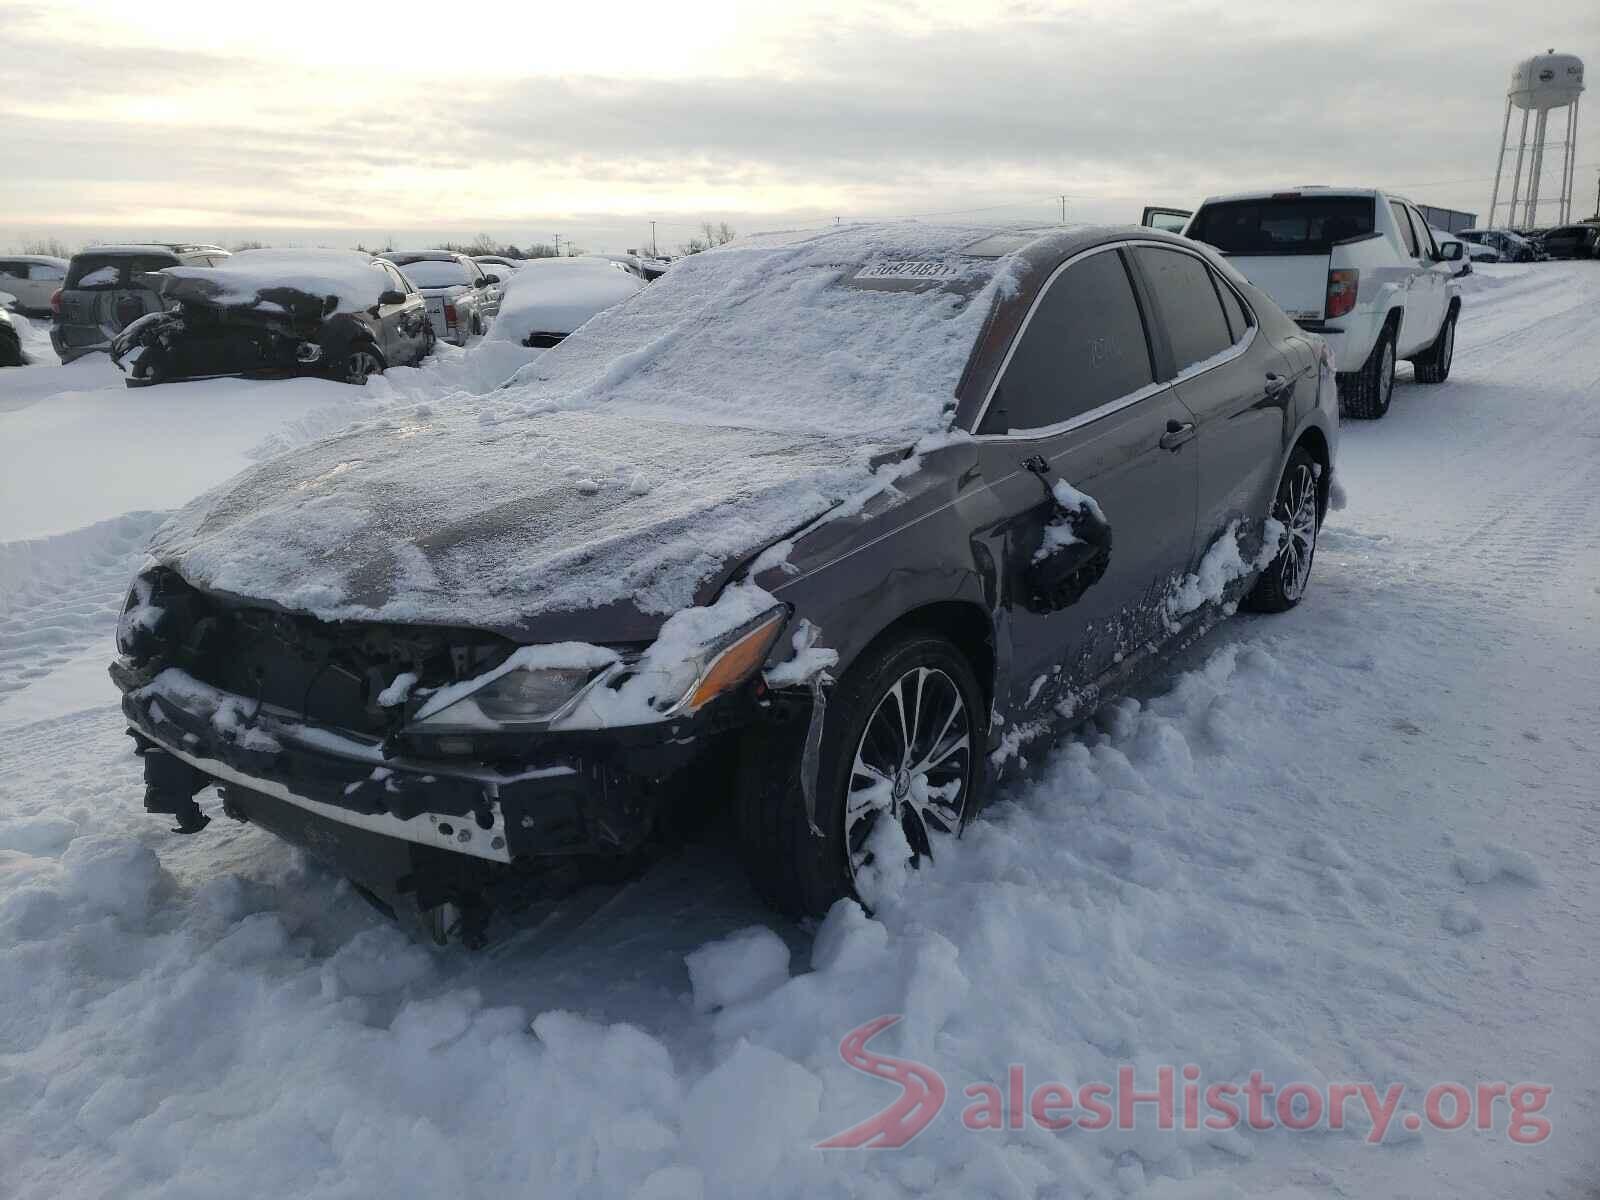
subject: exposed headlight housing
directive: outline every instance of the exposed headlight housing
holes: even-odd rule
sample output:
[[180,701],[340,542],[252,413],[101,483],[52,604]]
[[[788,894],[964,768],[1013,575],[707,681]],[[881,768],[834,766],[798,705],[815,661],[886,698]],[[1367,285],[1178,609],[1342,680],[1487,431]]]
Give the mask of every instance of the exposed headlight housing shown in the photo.
[[625,662],[615,650],[579,644],[523,647],[487,675],[439,689],[413,714],[412,726],[422,731],[525,728],[591,729],[641,725],[677,716],[692,716],[711,702],[744,684],[760,669],[788,619],[789,609],[780,604],[703,647],[672,644],[675,639],[661,638],[637,659]]

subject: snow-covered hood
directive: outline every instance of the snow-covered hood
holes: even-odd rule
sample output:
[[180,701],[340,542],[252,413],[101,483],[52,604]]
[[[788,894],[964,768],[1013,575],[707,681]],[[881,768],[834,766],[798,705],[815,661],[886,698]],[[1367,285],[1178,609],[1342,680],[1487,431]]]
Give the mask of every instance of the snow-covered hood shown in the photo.
[[647,638],[669,613],[711,599],[735,566],[839,504],[873,490],[872,458],[948,436],[960,378],[996,298],[1015,285],[1005,257],[967,249],[993,232],[907,224],[768,236],[695,256],[585,325],[490,396],[364,427],[260,465],[185,509],[157,535],[153,551],[193,584],[322,617],[474,626],[524,634],[529,641]]
[[484,627],[531,640],[648,638],[672,611],[708,600],[742,560],[860,489],[869,448],[860,443],[791,432],[684,425],[596,411],[554,412],[537,421],[487,424],[472,410],[442,418],[423,412],[346,433],[261,464],[190,504],[156,533],[151,553],[199,587],[329,618]]

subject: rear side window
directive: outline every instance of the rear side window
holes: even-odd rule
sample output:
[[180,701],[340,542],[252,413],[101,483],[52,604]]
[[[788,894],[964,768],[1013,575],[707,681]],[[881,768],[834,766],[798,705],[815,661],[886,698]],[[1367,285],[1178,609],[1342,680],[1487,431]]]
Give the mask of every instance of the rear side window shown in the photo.
[[65,276],[63,268],[47,263],[28,264],[28,278],[34,281],[48,282],[59,281]]
[[18,262],[0,261],[0,278],[23,279],[28,278],[28,264]]
[[1412,229],[1404,206],[1395,201],[1390,201],[1390,206],[1393,217],[1398,227],[1403,242],[1409,255],[1414,258],[1418,256],[1419,251],[1415,233]]
[[1171,346],[1176,371],[1181,372],[1228,349],[1233,341],[1228,322],[1209,269],[1205,263],[1193,255],[1179,251],[1153,247],[1137,247],[1134,253],[1152,293]]
[[1244,201],[1230,201],[1202,206],[1193,220],[1187,235],[1227,254],[1248,255],[1296,255],[1329,253],[1336,243],[1370,235],[1375,231],[1374,202],[1371,197],[1288,196]]
[[1251,324],[1250,319],[1231,287],[1213,273],[1213,280],[1220,298],[1227,318],[1232,341],[1236,344],[1243,339]]
[[127,287],[134,275],[177,265],[179,261],[175,255],[100,255],[88,253],[74,257],[69,267],[65,284],[65,288],[100,289]]
[[1143,321],[1121,255],[1113,250],[1093,254],[1062,271],[1039,301],[1021,335],[978,432],[987,433],[1039,429],[1058,424],[1152,384],[1154,375]]

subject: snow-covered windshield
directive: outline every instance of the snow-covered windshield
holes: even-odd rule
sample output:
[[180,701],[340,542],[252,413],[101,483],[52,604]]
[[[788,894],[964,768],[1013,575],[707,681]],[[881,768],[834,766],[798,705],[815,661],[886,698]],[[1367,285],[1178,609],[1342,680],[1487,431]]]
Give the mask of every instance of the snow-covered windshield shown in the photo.
[[467,268],[458,261],[423,259],[399,264],[403,274],[419,288],[445,287],[470,284],[471,280]]
[[[625,303],[612,307],[529,367],[499,396],[510,411],[531,413],[602,405],[685,423],[797,430],[832,436],[874,436],[907,441],[948,428],[958,383],[998,288],[1011,287],[1009,260],[965,254],[983,231],[909,224],[744,238],[717,250],[687,257]],[[517,275],[517,290],[538,273],[536,263]]]

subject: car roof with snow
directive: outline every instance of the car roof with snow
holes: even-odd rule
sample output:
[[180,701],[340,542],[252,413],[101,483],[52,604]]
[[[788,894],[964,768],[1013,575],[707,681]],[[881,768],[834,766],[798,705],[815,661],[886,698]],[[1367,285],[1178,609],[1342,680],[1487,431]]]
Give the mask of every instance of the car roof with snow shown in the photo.
[[141,276],[154,284],[164,297],[195,303],[248,307],[269,306],[302,316],[328,316],[335,312],[357,312],[377,304],[391,281],[372,256],[360,251],[324,249],[255,249],[231,255],[216,266],[173,266]]

